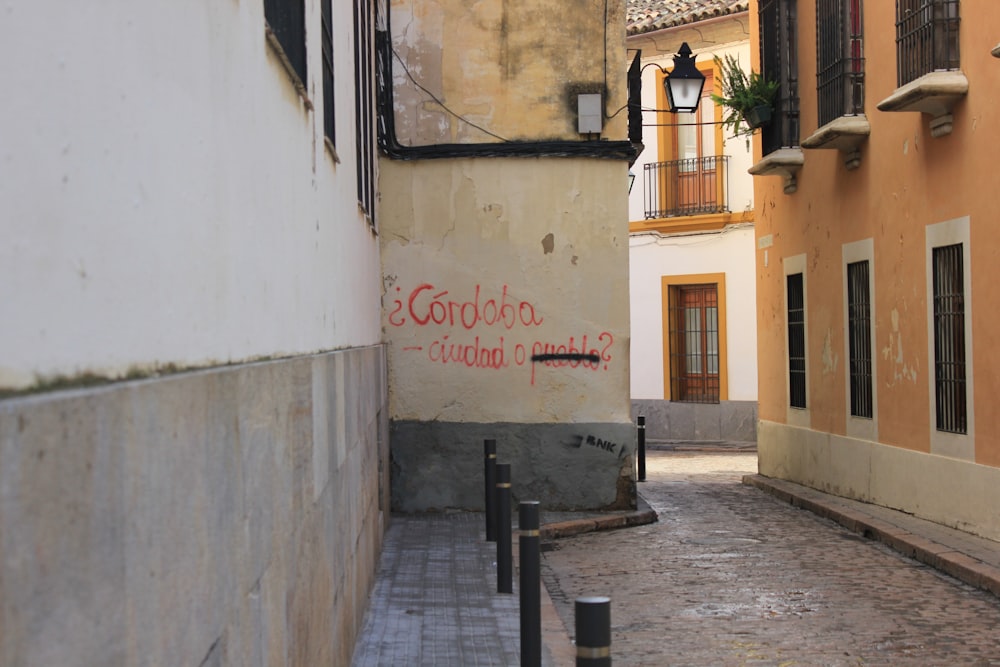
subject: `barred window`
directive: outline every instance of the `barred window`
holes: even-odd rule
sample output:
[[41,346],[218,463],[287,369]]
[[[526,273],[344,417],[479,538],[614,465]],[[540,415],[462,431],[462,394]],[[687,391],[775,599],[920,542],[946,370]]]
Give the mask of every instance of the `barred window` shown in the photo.
[[789,406],[796,408],[806,408],[806,354],[804,302],[804,285],[802,272],[786,276],[786,289],[787,311],[789,379]]
[[368,217],[371,224],[375,226],[375,183],[376,173],[374,91],[374,23],[373,0],[355,0],[354,7],[355,37],[356,139],[357,163],[357,193],[359,205]]
[[857,115],[864,113],[864,67],[862,13],[862,0],[817,0],[817,88],[819,125],[824,125],[843,115]]
[[866,260],[847,264],[848,335],[850,386],[850,414],[857,417],[872,418],[873,414],[870,302],[870,275],[869,262]]
[[967,433],[965,318],[964,272],[963,261],[963,244],[958,244],[933,248],[932,258],[933,318],[934,339],[936,426],[937,430],[961,434]]
[[759,49],[761,61],[761,73],[767,79],[778,81],[780,85],[775,101],[771,122],[762,129],[761,136],[763,155],[767,155],[783,147],[799,146],[799,113],[797,55],[797,21],[795,0],[760,0],[758,12],[759,24]]
[[264,0],[264,13],[269,29],[278,43],[288,64],[299,78],[297,85],[303,87],[307,80],[305,18],[304,0]]
[[897,85],[901,86],[935,70],[957,70],[960,64],[959,55],[959,0],[896,0]]

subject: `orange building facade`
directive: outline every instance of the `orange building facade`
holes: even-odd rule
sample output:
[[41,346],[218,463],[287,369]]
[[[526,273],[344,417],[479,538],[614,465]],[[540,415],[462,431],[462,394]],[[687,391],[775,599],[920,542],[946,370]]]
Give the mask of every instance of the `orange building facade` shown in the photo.
[[1000,3],[985,0],[757,0],[751,3],[751,44],[758,69],[781,84],[772,123],[755,136],[754,190],[756,207],[760,472],[832,493],[892,507],[994,539],[1000,539],[1000,413],[994,405],[1000,390],[1000,352],[997,348],[1000,260],[997,153],[1000,149]]

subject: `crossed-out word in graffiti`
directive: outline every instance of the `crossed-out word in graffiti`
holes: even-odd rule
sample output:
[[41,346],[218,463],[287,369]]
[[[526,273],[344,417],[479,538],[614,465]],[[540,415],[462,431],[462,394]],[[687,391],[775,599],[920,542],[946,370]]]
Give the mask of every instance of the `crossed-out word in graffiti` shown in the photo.
[[[615,336],[604,330],[596,336],[596,346],[590,344],[594,339],[587,335],[554,341],[536,340],[530,343],[512,343],[503,336],[476,335],[471,339],[448,333],[435,338],[429,345],[413,345],[402,347],[404,351],[424,352],[429,361],[443,365],[452,364],[472,368],[497,370],[527,365],[531,367],[530,384],[535,385],[537,365],[552,368],[581,368],[594,371],[607,370],[612,359],[611,350]],[[395,328],[410,325],[422,328],[435,327],[461,333],[478,326],[508,330],[519,328],[538,328],[544,320],[533,303],[511,296],[508,285],[503,285],[498,295],[487,298],[481,285],[475,285],[471,298],[452,297],[450,290],[442,290],[429,283],[422,283],[405,295],[399,286],[387,321]]]

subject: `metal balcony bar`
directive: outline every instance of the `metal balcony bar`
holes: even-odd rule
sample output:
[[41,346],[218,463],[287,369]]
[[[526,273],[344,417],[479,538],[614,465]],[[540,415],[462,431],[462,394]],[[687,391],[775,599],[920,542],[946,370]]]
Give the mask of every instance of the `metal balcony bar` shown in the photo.
[[645,219],[653,219],[729,212],[728,191],[728,156],[707,156],[703,157],[644,164]]
[[897,84],[901,86],[930,72],[941,70],[957,70],[960,64],[958,35],[959,25],[959,0],[897,0],[896,40],[897,44]]

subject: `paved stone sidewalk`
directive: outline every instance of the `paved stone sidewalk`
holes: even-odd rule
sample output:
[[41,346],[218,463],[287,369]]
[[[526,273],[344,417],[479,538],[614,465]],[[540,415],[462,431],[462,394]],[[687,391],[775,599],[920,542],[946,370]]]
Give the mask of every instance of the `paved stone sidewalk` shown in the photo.
[[[506,666],[520,664],[520,623],[517,558],[516,517],[512,553],[514,563],[513,594],[497,594],[496,543],[485,541],[484,516],[480,513],[455,513],[393,516],[385,541],[376,581],[352,664],[356,667],[413,666],[441,667]],[[654,512],[643,502],[636,511],[590,513],[582,512],[541,512],[541,538],[545,539],[643,524],[657,520]],[[572,643],[543,586],[542,597],[543,666],[573,665],[575,661]]]
[[[652,453],[647,460],[648,480],[639,490],[659,516],[658,523],[617,532],[586,534],[553,543],[554,550],[543,552],[543,581],[570,631],[573,600],[582,595],[608,595],[612,600],[612,656],[615,665],[685,666],[716,665],[812,665],[973,666],[1000,665],[1000,601],[870,539],[787,502],[797,497],[821,510],[841,503],[840,499],[792,486],[781,489],[789,495],[782,502],[741,481],[757,471],[753,454],[684,454]],[[966,537],[914,522],[910,527],[884,530],[905,545],[928,539],[925,533],[935,531],[939,555],[955,551],[955,561],[972,543],[996,555],[997,543],[951,542]],[[843,513],[859,527],[868,521],[859,507]]]

